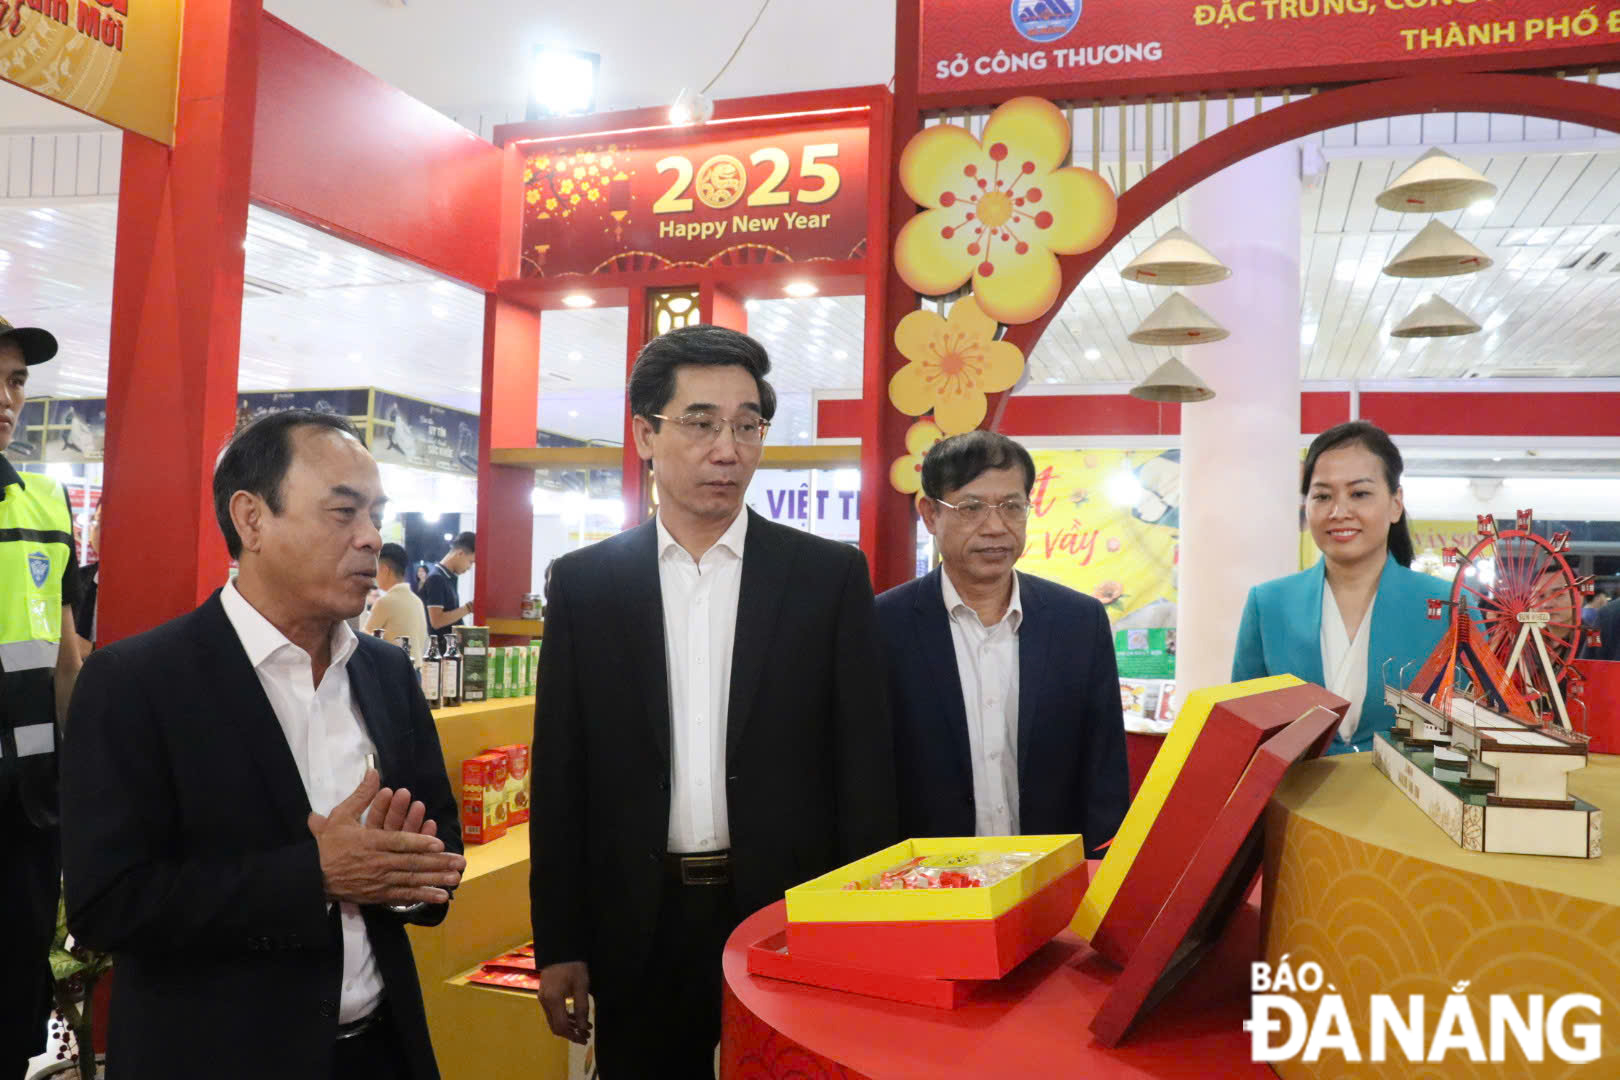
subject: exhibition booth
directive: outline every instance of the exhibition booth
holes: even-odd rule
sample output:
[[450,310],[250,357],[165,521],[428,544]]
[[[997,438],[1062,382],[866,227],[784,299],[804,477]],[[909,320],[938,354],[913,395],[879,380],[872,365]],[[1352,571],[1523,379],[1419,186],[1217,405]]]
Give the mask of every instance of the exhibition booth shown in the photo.
[[[652,480],[631,439],[623,380],[643,344],[697,321],[748,331],[771,348],[784,399],[747,502],[762,515],[862,548],[878,592],[915,578],[936,561],[916,511],[921,456],[942,437],[987,426],[1028,444],[1038,471],[1024,569],[1098,598],[1111,619],[1132,746],[1135,802],[1107,857],[1087,864],[1076,838],[1030,837],[1030,863],[974,898],[836,894],[890,864],[849,866],[745,920],[728,945],[721,1076],[1337,1076],[1381,1049],[1380,1076],[1562,1075],[1573,1061],[1620,1061],[1620,885],[1601,843],[1601,808],[1620,803],[1605,672],[1577,667],[1580,604],[1620,568],[1608,489],[1543,476],[1620,438],[1620,362],[1556,363],[1607,335],[1605,282],[1543,286],[1554,271],[1597,271],[1617,230],[1620,114],[1620,19],[1560,0],[1500,8],[1363,0],[1145,5],[1119,0],[994,4],[925,0],[897,4],[894,84],[719,101],[700,124],[652,108],[500,125],[486,142],[244,0],[173,7],[172,124],[67,101],[124,127],[106,395],[59,395],[24,414],[22,463],[57,469],[86,511],[103,490],[101,640],[123,638],[194,607],[227,573],[208,486],[219,441],[256,412],[308,404],[354,418],[409,514],[454,514],[479,533],[474,620],[515,670],[545,627],[533,602],[552,558],[648,520]],[[1372,754],[1316,759],[1347,703],[1288,676],[1228,685],[1239,611],[1250,585],[1315,562],[1298,510],[1299,453],[1312,436],[1348,419],[1373,420],[1405,449],[1420,569],[1454,582],[1447,646],[1422,671],[1385,673],[1403,730]],[[531,741],[535,695],[518,678],[513,690],[435,712],[448,771],[503,809],[503,827],[473,846],[450,920],[410,932],[443,1075],[570,1076],[568,1045],[546,1032],[532,993],[528,821],[506,822],[523,755],[471,780],[467,766]],[[253,221],[260,230],[311,230],[425,272],[422,300],[482,306],[477,403],[346,379],[339,388],[245,389],[239,378]],[[1480,334],[1493,360],[1445,344]],[[168,553],[165,574],[142,572],[154,548]],[[1545,550],[1528,580],[1512,560]]]

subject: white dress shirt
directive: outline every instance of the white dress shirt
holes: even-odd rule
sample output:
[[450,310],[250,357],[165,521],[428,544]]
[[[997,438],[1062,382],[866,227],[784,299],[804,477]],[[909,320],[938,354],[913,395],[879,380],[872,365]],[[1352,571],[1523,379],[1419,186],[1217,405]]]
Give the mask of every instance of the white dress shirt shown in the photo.
[[1346,632],[1343,619],[1330,586],[1324,581],[1323,588],[1320,644],[1326,688],[1331,692],[1349,701],[1350,705],[1338,730],[1338,737],[1346,743],[1352,742],[1363,710],[1367,688],[1370,638],[1370,622],[1376,602],[1376,595],[1366,611],[1353,639]]
[[1022,619],[1020,591],[1016,573],[1007,610],[998,623],[985,627],[977,613],[962,600],[946,571],[940,573],[951,631],[967,722],[974,793],[976,836],[1018,835],[1019,829],[1018,738],[1019,673],[1018,634]]
[[675,541],[659,517],[656,524],[671,721],[671,796],[667,850],[676,854],[724,850],[730,846],[725,780],[726,738],[730,683],[747,515],[745,508],[716,543],[697,560]]
[[[313,811],[326,815],[358,786],[366,770],[366,757],[376,751],[352,697],[346,666],[357,646],[357,637],[345,622],[335,624],[331,641],[332,658],[318,688],[314,686],[311,656],[281,633],[240,594],[233,580],[221,592],[221,603],[255,671],[286,738]],[[338,1021],[346,1024],[372,1013],[382,998],[383,984],[358,906],[344,901],[341,905],[343,964]]]

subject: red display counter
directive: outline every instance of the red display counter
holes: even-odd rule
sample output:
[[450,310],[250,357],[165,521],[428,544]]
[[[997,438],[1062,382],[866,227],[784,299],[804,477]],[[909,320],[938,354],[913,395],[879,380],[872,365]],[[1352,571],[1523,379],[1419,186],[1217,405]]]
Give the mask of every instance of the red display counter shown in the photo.
[[1087,1026],[1120,974],[1074,935],[1062,934],[999,982],[987,984],[954,1010],[927,1008],[816,988],[748,974],[748,946],[784,930],[784,903],[774,904],[747,919],[729,940],[724,959],[725,993],[721,1059],[721,1080],[890,1080],[1058,1076],[1105,1080],[1149,1078],[1274,1077],[1269,1068],[1249,1061],[1249,1038],[1241,1026],[1249,1011],[1247,964],[1258,955],[1259,915],[1251,897],[1207,959],[1116,1049],[1097,1044]]

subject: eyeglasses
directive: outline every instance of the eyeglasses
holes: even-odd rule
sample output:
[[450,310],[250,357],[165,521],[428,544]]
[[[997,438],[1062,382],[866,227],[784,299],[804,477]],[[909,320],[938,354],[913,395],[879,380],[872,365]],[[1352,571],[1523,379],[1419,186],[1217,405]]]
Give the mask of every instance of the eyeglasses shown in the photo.
[[728,420],[699,415],[674,417],[658,414],[649,414],[649,418],[668,422],[678,425],[687,439],[696,444],[708,445],[716,442],[725,428],[730,427],[735,442],[740,446],[759,447],[763,442],[771,422],[755,417]]
[[969,499],[955,505],[940,499],[933,500],[936,504],[953,511],[964,524],[976,526],[984,522],[993,508],[998,512],[1003,522],[1011,526],[1026,522],[1031,510],[1031,504],[1024,498],[1010,498],[998,503],[989,503],[976,499]]

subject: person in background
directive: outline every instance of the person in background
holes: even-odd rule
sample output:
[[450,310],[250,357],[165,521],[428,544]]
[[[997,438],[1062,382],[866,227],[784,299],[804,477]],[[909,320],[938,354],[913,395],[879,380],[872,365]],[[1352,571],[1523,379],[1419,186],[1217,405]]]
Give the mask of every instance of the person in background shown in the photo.
[[455,537],[450,550],[440,562],[431,567],[419,595],[425,608],[429,631],[442,647],[452,632],[451,628],[473,611],[471,600],[463,604],[459,594],[458,577],[473,566],[475,561],[475,532],[465,531]]
[[69,503],[61,485],[39,473],[20,474],[2,454],[19,433],[30,368],[54,358],[59,347],[53,335],[39,328],[16,328],[0,317],[0,832],[6,840],[0,868],[4,915],[0,920],[0,1080],[22,1080],[31,1057],[43,1051],[54,986],[48,956],[56,925],[60,880],[61,842],[58,824],[58,732],[82,664],[72,607],[79,601],[79,579]]
[[409,640],[411,657],[419,670],[425,653],[428,635],[426,614],[423,605],[405,581],[407,558],[405,549],[399,544],[389,543],[382,546],[378,559],[377,582],[383,594],[373,605],[362,629],[370,635],[381,629],[385,641],[395,644],[401,635]]
[[1109,620],[1101,602],[1058,584],[1013,569],[1024,549],[1035,467],[1028,450],[1004,435],[981,430],[948,438],[931,447],[922,464],[922,520],[937,542],[942,562],[931,574],[887,591],[876,600],[878,623],[887,658],[894,723],[901,834],[907,837],[1081,833],[1093,856],[1116,832],[1129,803],[1129,781],[1119,683]]
[[309,411],[287,411],[256,419],[234,437],[214,468],[214,509],[239,574],[195,610],[145,633],[101,647],[91,656],[73,698],[63,755],[63,863],[68,928],[80,943],[115,956],[108,1050],[114,1076],[135,1080],[180,1075],[225,1072],[235,1080],[438,1080],[406,925],[439,924],[463,869],[457,800],[450,787],[434,722],[411,666],[397,647],[349,630],[375,578],[384,498],[378,467],[346,418]]
[[1383,681],[1426,659],[1444,634],[1449,622],[1427,618],[1427,600],[1449,598],[1450,583],[1409,569],[1414,553],[1400,482],[1404,466],[1401,455],[1386,433],[1367,421],[1352,421],[1323,432],[1309,446],[1300,483],[1308,528],[1323,557],[1310,569],[1252,587],[1243,611],[1232,668],[1233,681],[1287,673],[1322,686],[1351,703],[1328,753],[1369,751],[1375,733],[1388,731],[1394,723],[1393,709],[1383,701]]
[[87,658],[94,647],[97,627],[96,616],[99,587],[99,572],[102,504],[103,497],[98,496],[87,525],[86,548],[98,561],[85,564],[79,568],[79,579],[81,583],[79,603],[75,606],[74,614],[77,642],[82,658]]
[[656,520],[556,559],[551,574],[533,745],[531,910],[544,1016],[553,1033],[584,1044],[591,1028],[589,995],[596,996],[597,1061],[610,1080],[711,1080],[721,1012],[721,965],[724,942],[744,916],[782,898],[785,890],[898,840],[892,738],[866,562],[858,549],[770,522],[743,507],[775,406],[766,351],[752,338],[728,329],[698,324],[660,335],[640,350],[627,386],[637,451],[651,462],[659,499]]
[[415,570],[415,583],[412,590],[419,596],[429,577],[429,569],[427,563],[418,563]]

